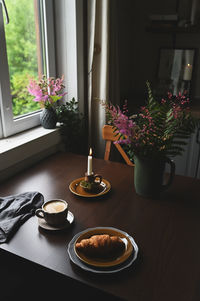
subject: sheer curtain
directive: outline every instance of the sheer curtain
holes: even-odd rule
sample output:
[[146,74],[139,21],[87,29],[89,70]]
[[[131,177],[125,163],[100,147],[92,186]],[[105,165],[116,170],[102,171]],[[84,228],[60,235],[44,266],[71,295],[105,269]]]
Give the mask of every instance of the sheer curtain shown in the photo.
[[102,157],[104,152],[104,143],[101,132],[102,128],[106,121],[104,108],[99,104],[99,99],[104,100],[108,100],[109,96],[109,1],[105,0],[88,0],[88,71],[88,114],[89,136],[89,144],[93,149],[94,154],[98,157]]

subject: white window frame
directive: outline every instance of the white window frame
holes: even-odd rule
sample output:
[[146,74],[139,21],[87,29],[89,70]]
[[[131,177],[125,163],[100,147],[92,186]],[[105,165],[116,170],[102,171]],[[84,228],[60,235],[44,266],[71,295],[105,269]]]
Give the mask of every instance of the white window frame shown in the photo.
[[[0,138],[9,136],[36,126],[40,124],[40,111],[28,114],[18,118],[13,119],[12,105],[12,101],[10,88],[10,84],[8,62],[6,50],[6,46],[4,26],[3,17],[2,4],[0,0],[0,2],[0,61],[0,111]],[[36,0],[42,2],[43,8],[44,27],[45,43],[45,51],[47,71],[47,76],[55,76],[55,55],[54,34],[53,11],[53,0]]]

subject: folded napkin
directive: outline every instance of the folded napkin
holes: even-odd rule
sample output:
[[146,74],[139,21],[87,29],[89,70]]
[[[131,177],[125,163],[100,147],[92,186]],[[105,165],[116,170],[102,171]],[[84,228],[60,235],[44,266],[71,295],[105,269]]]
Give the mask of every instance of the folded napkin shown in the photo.
[[20,226],[28,219],[35,214],[36,209],[42,206],[44,199],[43,195],[38,192],[25,192],[25,193],[3,197],[0,197],[0,243],[7,242]]

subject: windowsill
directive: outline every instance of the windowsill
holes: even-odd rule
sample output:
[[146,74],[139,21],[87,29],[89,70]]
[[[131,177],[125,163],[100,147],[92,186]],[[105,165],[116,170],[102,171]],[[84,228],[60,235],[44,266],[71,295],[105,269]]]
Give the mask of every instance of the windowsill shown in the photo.
[[38,127],[31,129],[28,130],[23,132],[0,140],[0,154],[10,151],[15,148],[19,147],[27,143],[29,143],[35,140],[45,136],[50,135],[55,132],[58,131],[58,128],[54,129],[44,129],[43,127],[39,126]]
[[53,129],[45,129],[40,126],[35,128],[34,128],[15,135],[10,137],[6,138],[0,140],[0,181],[5,179],[27,167],[35,163],[45,157],[59,150],[61,139],[60,135],[59,128]]

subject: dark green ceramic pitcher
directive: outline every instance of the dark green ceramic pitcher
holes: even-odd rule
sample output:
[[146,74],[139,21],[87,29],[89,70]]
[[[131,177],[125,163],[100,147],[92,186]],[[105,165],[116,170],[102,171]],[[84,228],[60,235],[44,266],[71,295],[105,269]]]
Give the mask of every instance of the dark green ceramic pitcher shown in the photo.
[[[134,159],[135,166],[134,169],[134,182],[136,193],[142,196],[154,198],[155,197],[159,197],[160,193],[166,189],[170,186],[173,180],[175,172],[175,163],[167,157],[143,157],[135,156]],[[163,184],[163,180],[165,168],[166,163],[170,165],[170,172],[168,182],[165,184]]]

